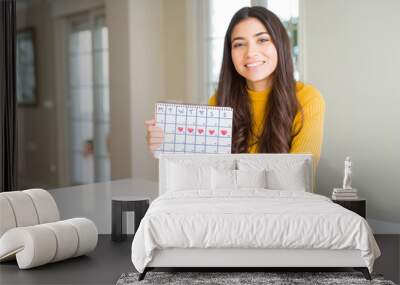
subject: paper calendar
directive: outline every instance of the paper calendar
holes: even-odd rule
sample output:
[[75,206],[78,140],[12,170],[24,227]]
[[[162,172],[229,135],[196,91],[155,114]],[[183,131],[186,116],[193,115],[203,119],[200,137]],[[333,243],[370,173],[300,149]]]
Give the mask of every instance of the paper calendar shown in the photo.
[[176,152],[179,153],[231,153],[232,129],[232,122],[233,112],[232,108],[226,107],[220,107],[201,105],[180,104],[166,103],[157,103],[155,106],[155,111],[156,125],[164,130],[164,142],[160,147],[156,154],[161,152],[166,153]]

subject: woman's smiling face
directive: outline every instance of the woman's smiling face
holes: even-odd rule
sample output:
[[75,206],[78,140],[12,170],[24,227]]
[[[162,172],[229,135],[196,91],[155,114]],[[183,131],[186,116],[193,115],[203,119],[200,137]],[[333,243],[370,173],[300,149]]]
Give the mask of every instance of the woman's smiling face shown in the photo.
[[271,86],[272,74],[276,68],[278,59],[276,48],[266,28],[258,19],[251,17],[242,21],[235,26],[232,32],[231,39],[231,54],[233,63],[237,72],[246,79],[248,88],[255,91],[262,91]]

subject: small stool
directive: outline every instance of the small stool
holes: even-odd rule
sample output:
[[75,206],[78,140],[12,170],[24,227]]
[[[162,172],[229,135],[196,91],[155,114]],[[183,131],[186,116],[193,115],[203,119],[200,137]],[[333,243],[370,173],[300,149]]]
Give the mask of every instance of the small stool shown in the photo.
[[123,223],[123,212],[133,211],[135,216],[135,234],[140,223],[146,212],[149,206],[150,200],[148,197],[128,196],[113,196],[112,199],[112,241],[124,241],[127,237],[126,233],[122,233]]

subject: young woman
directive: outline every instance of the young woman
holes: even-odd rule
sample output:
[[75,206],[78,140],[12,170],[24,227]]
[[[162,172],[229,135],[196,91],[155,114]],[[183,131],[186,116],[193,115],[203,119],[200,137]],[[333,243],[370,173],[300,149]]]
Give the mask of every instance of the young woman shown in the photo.
[[[290,44],[286,30],[276,15],[264,7],[246,7],[239,10],[233,17],[230,23],[225,36],[223,58],[218,87],[215,95],[210,98],[209,105],[233,107],[234,112],[232,137],[232,153],[313,153],[315,166],[319,160],[323,135],[323,125],[325,109],[325,104],[323,98],[315,88],[301,82],[296,82],[294,78]],[[151,151],[156,150],[163,141],[163,134],[161,129],[155,127],[155,120],[145,121],[147,128],[147,143]]]

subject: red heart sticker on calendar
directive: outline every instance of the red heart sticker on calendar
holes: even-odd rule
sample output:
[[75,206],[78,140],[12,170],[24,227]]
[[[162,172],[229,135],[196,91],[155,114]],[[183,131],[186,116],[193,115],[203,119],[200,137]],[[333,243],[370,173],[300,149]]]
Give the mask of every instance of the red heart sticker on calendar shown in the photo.
[[215,130],[211,129],[209,131],[210,136],[211,134],[212,136],[215,132]]
[[221,130],[221,134],[224,135],[228,134],[227,133],[227,130]]
[[199,134],[202,134],[204,131],[204,129],[199,129],[197,130]]
[[184,128],[182,127],[178,127],[178,131],[181,132],[183,132]]
[[187,128],[188,132],[191,133],[193,132],[193,128]]

